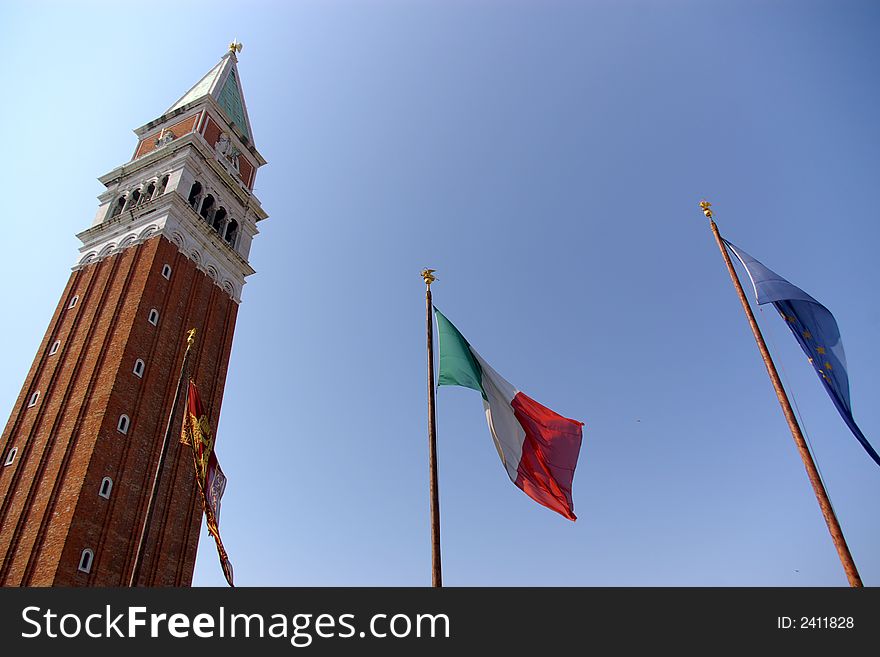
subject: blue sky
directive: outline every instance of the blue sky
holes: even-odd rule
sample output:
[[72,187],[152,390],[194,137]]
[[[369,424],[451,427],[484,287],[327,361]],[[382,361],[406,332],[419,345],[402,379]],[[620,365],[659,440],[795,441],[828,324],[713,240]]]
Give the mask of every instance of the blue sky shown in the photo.
[[[444,582],[452,586],[846,586],[846,578],[698,201],[710,199],[723,235],[824,303],[836,315],[847,351],[854,416],[869,440],[880,449],[877,212],[872,200],[880,173],[880,123],[877,119],[880,5],[850,0],[830,2],[644,2],[318,0],[295,2],[204,3],[8,2],[0,6],[5,177],[2,274],[7,312],[0,333],[0,412],[9,413],[77,256],[76,233],[90,225],[102,187],[96,178],[129,159],[137,142],[131,130],[157,117],[217,62],[234,36],[244,43],[239,68],[256,145],[269,162],[258,174],[255,192],[270,215],[250,251],[255,273],[244,288],[218,433],[218,455],[228,478],[221,528],[240,586],[425,586],[430,584],[423,267],[436,268],[435,302],[488,362],[517,387],[554,410],[587,423],[574,483],[575,524],[536,504],[509,482],[494,450],[476,391],[443,387],[437,395]],[[880,584],[880,471],[849,433],[795,342],[773,311],[757,316],[794,400],[854,558],[866,585]],[[203,531],[193,584],[224,584],[213,543]]]

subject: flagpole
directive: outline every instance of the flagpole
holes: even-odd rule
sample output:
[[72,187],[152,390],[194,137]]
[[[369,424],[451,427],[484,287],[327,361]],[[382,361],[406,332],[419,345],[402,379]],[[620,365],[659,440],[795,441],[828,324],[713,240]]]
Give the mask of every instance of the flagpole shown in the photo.
[[794,413],[775,366],[755,318],[714,219],[710,203],[702,201],[700,205],[705,215],[710,221],[710,227],[721,252],[758,346],[779,401],[816,496],[836,549],[851,587],[863,587],[862,582],[827,494]]
[[428,393],[428,410],[429,420],[428,424],[430,481],[429,488],[431,503],[432,570],[432,587],[442,587],[441,557],[440,550],[440,520],[437,458],[434,374],[433,341],[433,313],[432,296],[430,286],[437,279],[432,275],[435,270],[425,269],[420,273],[426,284],[426,312],[428,377],[427,381]]
[[196,329],[191,329],[187,334],[187,344],[171,410],[169,415],[157,465],[154,474],[151,490],[148,500],[144,522],[141,529],[132,571],[128,587],[135,587],[139,578],[143,560],[145,543],[151,522],[154,509],[154,504],[162,471],[164,467],[168,446],[173,428],[173,423],[177,410],[183,383],[186,376],[189,356],[195,337]]

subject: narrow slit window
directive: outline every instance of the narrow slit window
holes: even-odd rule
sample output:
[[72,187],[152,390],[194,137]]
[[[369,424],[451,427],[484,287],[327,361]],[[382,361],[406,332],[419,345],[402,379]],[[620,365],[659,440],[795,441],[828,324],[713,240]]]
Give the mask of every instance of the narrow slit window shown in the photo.
[[52,345],[52,347],[51,347],[48,355],[53,355],[57,352],[60,347],[60,340],[56,340]]
[[28,407],[32,407],[36,405],[38,401],[40,395],[40,391],[35,391],[32,395],[29,401],[28,406]]
[[148,316],[148,320],[151,324],[156,325],[158,324],[159,316],[159,312],[155,309],[151,309]]
[[91,569],[93,561],[93,551],[87,548],[82,551],[81,556],[79,561],[78,570],[85,573],[89,573]]
[[117,428],[119,432],[126,435],[130,425],[130,418],[124,414],[119,417]]
[[170,266],[171,265],[165,264],[163,267],[162,272],[162,276],[167,279],[170,279],[172,270]]
[[13,464],[17,453],[17,447],[13,447],[8,453],[6,458],[4,462],[4,466],[8,466]]
[[137,359],[134,366],[133,373],[140,378],[142,378],[144,372],[145,366],[145,362],[141,359]]
[[78,295],[75,295],[71,300],[69,303],[68,308],[71,309],[75,307],[78,301]]
[[104,477],[101,483],[99,492],[99,496],[105,499],[109,499],[111,491],[112,491],[113,483],[112,479],[109,477]]

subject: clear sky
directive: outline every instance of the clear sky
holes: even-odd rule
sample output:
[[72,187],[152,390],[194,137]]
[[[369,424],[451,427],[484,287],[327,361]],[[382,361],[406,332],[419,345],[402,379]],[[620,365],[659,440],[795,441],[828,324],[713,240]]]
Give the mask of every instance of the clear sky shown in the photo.
[[[710,199],[723,235],[824,303],[838,319],[847,353],[854,415],[869,440],[880,450],[880,362],[876,196],[880,170],[880,123],[877,119],[880,4],[854,1],[384,1],[56,3],[30,1],[0,3],[4,208],[0,275],[5,282],[0,347],[0,413],[7,418],[79,251],[75,234],[91,224],[102,187],[96,178],[130,159],[137,140],[131,130],[156,118],[217,62],[233,37],[244,43],[239,68],[256,145],[269,162],[258,174],[255,192],[268,212],[250,254],[255,270],[243,292],[219,428],[217,453],[228,478],[220,527],[240,585],[299,586],[430,585],[424,287],[418,271],[436,268],[435,302],[489,363],[522,391],[560,413],[587,423],[574,483],[575,524],[535,503],[509,481],[492,445],[478,392],[444,386],[437,395],[444,581],[450,586],[845,586],[847,581],[699,202]],[[850,434],[787,329],[771,309],[756,314],[796,404],[864,584],[880,586],[880,471]],[[203,529],[193,584],[224,585],[213,542]]]

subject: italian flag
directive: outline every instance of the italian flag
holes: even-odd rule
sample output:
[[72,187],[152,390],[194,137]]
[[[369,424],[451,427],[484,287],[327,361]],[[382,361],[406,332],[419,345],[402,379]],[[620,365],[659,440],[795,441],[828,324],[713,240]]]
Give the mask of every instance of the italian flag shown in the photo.
[[448,319],[435,307],[439,344],[439,370],[438,385],[456,385],[475,389],[482,394],[489,429],[499,455],[510,479],[532,499],[574,521],[571,487],[582,440],[582,423],[562,416],[543,406],[515,388],[486,363]]

